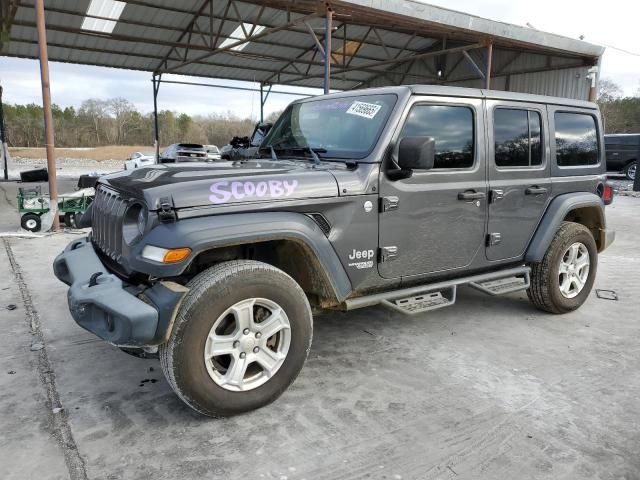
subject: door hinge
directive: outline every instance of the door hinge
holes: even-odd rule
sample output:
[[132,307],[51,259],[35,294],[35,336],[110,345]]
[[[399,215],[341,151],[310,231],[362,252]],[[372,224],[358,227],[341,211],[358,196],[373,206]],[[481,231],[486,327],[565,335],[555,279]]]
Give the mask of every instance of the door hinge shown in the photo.
[[159,220],[163,223],[172,223],[176,221],[176,215],[172,205],[169,199],[163,196],[160,200],[158,215]]
[[504,198],[504,190],[500,189],[492,189],[490,193],[490,203],[494,203]]
[[389,196],[387,197],[382,197],[381,200],[381,206],[380,210],[383,212],[394,210],[398,209],[399,203],[399,198],[396,196]]
[[492,233],[488,234],[487,239],[487,245],[489,246],[493,246],[497,245],[501,243],[501,233],[495,232],[496,233]]
[[384,262],[392,260],[396,258],[398,254],[398,247],[396,246],[388,246],[384,247],[381,247],[379,253],[380,262]]

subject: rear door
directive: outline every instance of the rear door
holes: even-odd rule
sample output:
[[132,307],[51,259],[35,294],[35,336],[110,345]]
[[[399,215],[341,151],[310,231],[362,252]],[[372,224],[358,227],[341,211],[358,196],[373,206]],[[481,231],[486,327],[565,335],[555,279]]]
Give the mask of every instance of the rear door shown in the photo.
[[492,261],[518,258],[522,256],[537,226],[551,196],[550,168],[548,140],[547,114],[545,105],[493,100],[487,100],[488,139],[489,216],[486,255],[487,259]]
[[382,262],[378,266],[381,277],[393,278],[461,269],[471,264],[477,256],[483,255],[486,220],[486,197],[487,187],[484,160],[484,111],[481,98],[416,97],[408,106],[394,145],[406,136],[429,136],[435,139],[436,154],[434,168],[429,170],[414,170],[410,178],[394,180],[381,171],[380,184],[381,200],[379,238]]

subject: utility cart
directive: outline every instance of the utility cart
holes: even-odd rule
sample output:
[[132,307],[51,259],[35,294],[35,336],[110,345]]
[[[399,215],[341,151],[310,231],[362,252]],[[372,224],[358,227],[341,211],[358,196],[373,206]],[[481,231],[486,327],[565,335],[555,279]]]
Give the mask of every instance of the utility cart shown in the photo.
[[[21,215],[21,225],[23,229],[33,232],[37,232],[41,230],[42,221],[41,220],[42,215],[50,211],[51,200],[48,194],[42,194],[41,187],[39,186],[32,188],[19,188],[19,192],[17,197],[18,203],[18,210]],[[94,188],[86,188],[72,193],[64,194],[58,196],[58,214],[66,226],[75,229],[77,216],[84,213],[93,200],[95,195]]]

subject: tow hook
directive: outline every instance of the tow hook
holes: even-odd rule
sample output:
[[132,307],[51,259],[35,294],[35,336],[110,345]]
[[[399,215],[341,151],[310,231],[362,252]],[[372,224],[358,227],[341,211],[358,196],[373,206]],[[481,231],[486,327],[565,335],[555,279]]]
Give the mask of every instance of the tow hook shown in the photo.
[[92,287],[97,285],[97,279],[104,273],[102,272],[95,272],[90,278],[88,287]]

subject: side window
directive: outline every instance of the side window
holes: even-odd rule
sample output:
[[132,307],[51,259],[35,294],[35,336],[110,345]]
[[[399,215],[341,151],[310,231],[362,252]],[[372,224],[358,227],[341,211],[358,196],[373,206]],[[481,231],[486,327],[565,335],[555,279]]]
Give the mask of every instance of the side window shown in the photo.
[[435,138],[435,156],[434,169],[471,168],[474,163],[474,118],[472,109],[468,107],[440,105],[415,105],[410,111],[399,138],[414,136],[426,136]]
[[596,126],[594,117],[588,114],[561,112],[556,112],[554,117],[555,123],[556,159],[558,166],[570,166],[593,165],[597,164],[599,160],[598,143]]
[[497,108],[494,113],[495,162],[498,167],[525,167],[542,165],[541,135],[541,118],[539,112],[535,111],[518,109]]

